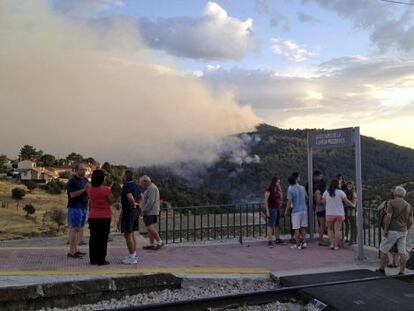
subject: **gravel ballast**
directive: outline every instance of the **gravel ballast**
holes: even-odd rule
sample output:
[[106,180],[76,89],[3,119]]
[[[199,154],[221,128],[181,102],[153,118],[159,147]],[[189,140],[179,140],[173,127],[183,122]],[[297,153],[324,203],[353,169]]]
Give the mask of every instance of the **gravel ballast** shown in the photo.
[[[218,296],[232,294],[247,292],[273,289],[278,287],[276,283],[269,279],[184,279],[182,285],[182,289],[172,290],[166,290],[155,292],[144,293],[131,296],[126,296],[118,300],[113,299],[108,301],[102,301],[96,304],[80,305],[64,309],[56,308],[42,308],[37,311],[86,311],[112,309],[156,303],[177,301],[197,298]],[[270,304],[259,306],[245,306],[238,308],[228,310],[266,310],[289,311],[295,311],[306,310],[300,302],[293,301],[292,303],[281,303],[277,302]]]

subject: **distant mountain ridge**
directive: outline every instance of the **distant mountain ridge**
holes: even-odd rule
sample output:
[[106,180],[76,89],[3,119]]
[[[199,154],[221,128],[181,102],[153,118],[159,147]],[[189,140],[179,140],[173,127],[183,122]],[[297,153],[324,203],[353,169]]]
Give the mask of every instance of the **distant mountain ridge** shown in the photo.
[[[241,134],[255,136],[254,143],[250,147],[249,153],[260,158],[260,162],[236,164],[230,163],[223,158],[208,168],[207,173],[204,177],[204,186],[213,191],[218,191],[229,193],[235,201],[262,199],[265,187],[275,175],[280,177],[285,187],[287,186],[287,178],[294,171],[300,172],[303,185],[307,179],[307,155],[306,142],[308,130],[282,129],[265,124],[261,124],[253,132]],[[363,185],[367,186],[388,180],[401,178],[401,180],[414,179],[414,149],[403,147],[373,138],[362,136],[361,141]],[[314,169],[320,169],[324,174],[327,182],[339,174],[345,175],[346,180],[355,180],[355,157],[353,148],[339,148],[337,149],[320,149],[313,152]]]
[[[190,202],[194,205],[233,202],[262,201],[265,189],[273,176],[280,176],[283,188],[287,189],[287,178],[293,172],[299,172],[302,177],[302,185],[307,182],[307,155],[306,142],[308,129],[282,129],[262,123],[252,132],[238,134],[230,137],[232,139],[238,138],[243,142],[241,150],[229,151],[219,155],[219,159],[213,164],[181,163],[176,166],[144,168],[140,169],[141,173],[145,173],[156,176],[156,181],[160,184],[161,194],[174,205],[186,205]],[[364,201],[375,202],[389,197],[389,191],[394,185],[414,181],[414,150],[369,137],[361,136],[362,164],[362,174],[364,190]],[[336,149],[320,149],[313,152],[314,169],[320,169],[328,182],[338,174],[344,175],[346,180],[355,181],[355,157],[353,148],[340,148]],[[179,199],[176,194],[184,195]]]

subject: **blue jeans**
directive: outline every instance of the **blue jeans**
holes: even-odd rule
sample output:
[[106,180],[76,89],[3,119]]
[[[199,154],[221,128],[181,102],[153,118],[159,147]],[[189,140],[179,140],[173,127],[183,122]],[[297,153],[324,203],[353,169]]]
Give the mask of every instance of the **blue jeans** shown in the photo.
[[278,208],[269,208],[269,213],[268,224],[266,224],[270,227],[277,227],[279,226],[280,218],[280,209]]

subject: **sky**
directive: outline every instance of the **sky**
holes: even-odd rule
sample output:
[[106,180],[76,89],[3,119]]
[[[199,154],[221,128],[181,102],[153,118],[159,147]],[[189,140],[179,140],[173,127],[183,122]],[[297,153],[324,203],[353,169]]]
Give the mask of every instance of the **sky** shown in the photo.
[[[52,0],[33,3],[7,0],[2,2],[0,10],[0,40],[8,43],[0,46],[0,64],[15,74],[0,74],[0,87],[3,109],[11,115],[1,130],[23,121],[32,123],[34,130],[15,129],[8,138],[0,139],[4,152],[11,152],[27,139],[42,148],[63,154],[73,149],[129,163],[167,162],[193,152],[199,157],[217,152],[216,138],[254,128],[255,124],[263,122],[283,128],[333,128],[360,126],[362,134],[413,148],[414,142],[410,135],[414,122],[414,6],[399,4],[378,0],[155,0]],[[75,130],[60,126],[63,121],[83,119],[72,111],[88,113],[88,121],[76,121]],[[57,138],[50,135],[50,127],[58,128],[62,135]],[[25,117],[16,114],[16,104],[22,112],[31,111]],[[100,135],[95,128],[103,126],[99,122],[104,122],[105,134]],[[132,111],[128,116],[122,115],[125,110]]]

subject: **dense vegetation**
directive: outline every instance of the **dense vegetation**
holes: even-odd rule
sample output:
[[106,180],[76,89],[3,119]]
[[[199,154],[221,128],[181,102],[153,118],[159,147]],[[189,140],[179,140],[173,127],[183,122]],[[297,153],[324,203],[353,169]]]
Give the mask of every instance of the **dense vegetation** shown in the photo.
[[[247,134],[257,136],[256,143],[250,147],[250,153],[258,155],[262,161],[258,163],[246,163],[238,164],[229,162],[222,159],[209,168],[208,172],[204,179],[211,190],[220,190],[231,194],[233,199],[238,201],[261,199],[263,195],[263,191],[274,175],[279,176],[286,189],[288,176],[295,171],[301,172],[303,184],[307,179],[307,157],[306,144],[307,130],[285,130],[267,125],[260,125],[257,130]],[[366,198],[372,198],[372,190],[378,197],[380,191],[385,191],[388,197],[390,189],[394,186],[414,179],[414,150],[371,138],[363,136],[361,140],[362,158],[362,175]],[[352,148],[341,148],[337,149],[321,149],[313,152],[314,169],[318,168],[323,172],[327,181],[339,174],[345,175],[346,180],[355,180],[355,156]],[[220,180],[220,183],[213,183],[212,180]]]
[[[191,172],[186,172],[186,178],[178,177],[169,167],[161,167],[141,168],[138,174],[147,174],[153,177],[156,182],[160,187],[163,198],[175,205],[184,206],[193,205],[250,201],[261,201],[263,197],[263,192],[273,176],[279,176],[286,191],[288,176],[293,172],[297,171],[301,173],[302,183],[306,184],[307,174],[306,130],[285,130],[267,125],[260,125],[255,132],[241,134],[237,136],[248,135],[254,137],[249,145],[245,146],[247,152],[252,156],[257,155],[261,161],[240,162],[232,161],[228,154],[221,154],[219,160],[207,167],[203,167],[197,170],[197,165],[191,165]],[[414,181],[414,150],[371,138],[362,136],[362,171],[365,205],[372,206],[384,199],[389,197],[391,189],[396,185],[403,184],[413,191],[410,181]],[[355,181],[355,156],[352,148],[315,150],[313,154],[314,169],[319,168],[324,174],[325,178],[328,182],[338,174],[344,175],[347,180]]]

